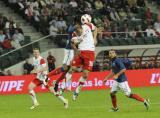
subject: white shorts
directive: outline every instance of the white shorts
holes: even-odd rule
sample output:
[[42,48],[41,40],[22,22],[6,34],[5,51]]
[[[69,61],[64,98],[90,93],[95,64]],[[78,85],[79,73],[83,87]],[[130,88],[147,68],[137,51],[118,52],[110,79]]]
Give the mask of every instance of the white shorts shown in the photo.
[[111,94],[113,92],[117,92],[118,90],[122,90],[125,94],[125,95],[129,96],[131,94],[131,90],[129,86],[127,81],[123,82],[120,83],[114,80],[114,81],[111,88]]
[[66,49],[64,51],[64,57],[63,64],[70,65],[72,60],[73,60],[74,55],[74,51],[71,49],[72,50]]

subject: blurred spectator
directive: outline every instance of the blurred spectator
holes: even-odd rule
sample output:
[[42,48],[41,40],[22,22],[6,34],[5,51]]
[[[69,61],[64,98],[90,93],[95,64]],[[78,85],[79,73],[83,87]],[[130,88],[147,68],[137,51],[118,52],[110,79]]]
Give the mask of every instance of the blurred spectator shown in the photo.
[[117,12],[114,8],[111,8],[110,16],[113,21],[120,21],[120,18]]
[[49,31],[51,33],[49,33],[52,37],[56,37],[56,35],[57,35],[59,30],[58,29],[55,25],[54,21],[50,26]]
[[155,68],[160,68],[160,62],[156,62],[155,64]]
[[144,33],[142,31],[141,25],[140,25],[135,28],[137,32],[136,33],[136,37],[142,38],[143,36],[144,38]]
[[160,17],[158,17],[157,20],[158,21],[154,23],[154,28],[156,32],[156,33],[160,38]]
[[127,19],[127,15],[125,11],[121,8],[119,11],[119,16],[121,20],[126,20]]
[[93,64],[92,72],[93,70],[93,72],[98,71],[100,71],[100,66],[98,61],[95,61]]
[[96,9],[97,10],[101,10],[103,8],[103,4],[101,0],[95,0],[94,5]]
[[0,43],[3,43],[5,39],[5,35],[3,34],[3,30],[0,30]]
[[7,22],[6,21],[5,28],[10,28],[11,27],[16,28],[16,23],[14,21],[12,17],[11,16]]
[[29,59],[26,59],[25,64],[24,62],[23,68],[24,74],[30,74],[31,70],[32,71],[34,67],[30,62],[29,64]]
[[145,0],[137,0],[137,6],[141,7],[145,7],[146,5],[145,1],[146,2]]
[[15,40],[19,40],[18,41],[20,44],[23,40],[24,42],[24,38],[23,34],[19,33],[18,30],[15,30],[15,32],[12,38]]
[[5,33],[5,38],[9,40],[11,40],[12,35],[11,34],[8,28],[7,30],[6,28]]
[[34,7],[33,13],[34,25],[37,30],[38,31],[39,31],[39,27],[40,19],[40,13],[38,8],[36,7]]
[[147,37],[151,37],[154,36],[155,38],[156,34],[153,28],[151,27],[153,26],[148,26],[147,30],[146,28]]
[[19,40],[12,38],[11,39],[11,45],[14,49],[18,49],[22,47],[21,46]]
[[73,8],[77,8],[78,6],[77,2],[74,0],[70,0],[69,5]]
[[130,33],[129,31],[129,36],[134,39],[135,39],[136,35],[136,32],[134,28],[131,28]]
[[50,72],[55,69],[55,64],[56,60],[54,56],[52,55],[50,51],[49,50],[47,59],[48,63],[48,67],[49,71]]
[[5,23],[6,25],[7,18],[3,16],[4,15],[0,13],[0,29],[4,29],[5,27]]
[[20,26],[20,25],[21,24],[17,23],[16,28],[18,31],[20,33],[24,35],[23,30]]
[[32,23],[33,13],[33,9],[29,6],[31,5],[28,5],[25,10],[26,20],[27,18],[28,22]]
[[60,17],[58,22],[57,23],[57,27],[59,31],[59,33],[64,33],[65,32],[67,27],[66,22],[63,18],[64,17]]
[[150,9],[151,8],[147,8],[147,10],[145,14],[146,15],[146,19],[149,25],[150,23],[151,25],[152,17],[152,13]]

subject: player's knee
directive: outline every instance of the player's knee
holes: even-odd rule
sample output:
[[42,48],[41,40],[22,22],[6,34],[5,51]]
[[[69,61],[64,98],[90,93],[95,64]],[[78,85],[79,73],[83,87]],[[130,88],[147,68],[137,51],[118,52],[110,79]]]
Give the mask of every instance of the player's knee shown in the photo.
[[116,91],[112,92],[110,92],[110,96],[112,97],[116,95]]
[[89,73],[89,71],[85,70],[83,72],[83,76],[82,74],[83,78],[87,78]]
[[32,83],[30,83],[28,87],[29,92],[30,91],[34,89],[35,87],[36,86]]
[[128,97],[132,96],[131,95],[131,92],[127,92],[124,94]]

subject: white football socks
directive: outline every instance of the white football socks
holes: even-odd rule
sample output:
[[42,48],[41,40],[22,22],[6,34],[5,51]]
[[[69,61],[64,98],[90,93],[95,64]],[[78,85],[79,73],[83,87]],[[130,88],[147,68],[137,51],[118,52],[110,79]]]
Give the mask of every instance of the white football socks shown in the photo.
[[35,92],[33,91],[35,90],[30,90],[29,93],[33,102],[33,104],[34,104],[38,103]]

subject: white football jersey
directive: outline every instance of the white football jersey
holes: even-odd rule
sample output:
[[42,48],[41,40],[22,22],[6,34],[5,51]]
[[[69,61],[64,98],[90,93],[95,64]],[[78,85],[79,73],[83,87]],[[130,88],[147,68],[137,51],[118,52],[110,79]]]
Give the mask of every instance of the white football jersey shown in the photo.
[[[47,65],[45,59],[43,57],[39,56],[38,58],[33,57],[33,63],[34,67],[36,70],[40,70],[45,67],[47,67]],[[48,71],[42,71],[44,72],[37,73],[37,79],[44,79],[44,76],[45,78],[48,73]]]
[[86,24],[82,25],[82,27],[83,31],[81,36],[79,38],[81,39],[81,43],[78,45],[78,49],[80,50],[84,50],[95,51],[94,39],[93,36],[92,32],[95,28],[95,27],[91,22],[90,24]]

